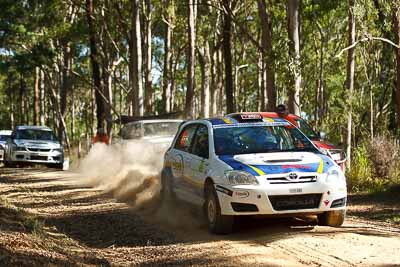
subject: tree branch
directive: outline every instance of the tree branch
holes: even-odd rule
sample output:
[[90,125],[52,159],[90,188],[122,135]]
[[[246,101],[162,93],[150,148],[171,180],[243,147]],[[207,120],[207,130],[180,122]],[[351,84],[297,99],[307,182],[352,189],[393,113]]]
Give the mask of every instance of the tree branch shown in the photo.
[[368,42],[372,40],[377,40],[385,42],[397,48],[398,49],[400,49],[400,46],[395,44],[395,43],[388,39],[380,37],[377,37],[367,36],[355,42],[351,45],[341,50],[335,57],[336,58],[340,57],[344,52],[355,47],[358,44],[362,42]]

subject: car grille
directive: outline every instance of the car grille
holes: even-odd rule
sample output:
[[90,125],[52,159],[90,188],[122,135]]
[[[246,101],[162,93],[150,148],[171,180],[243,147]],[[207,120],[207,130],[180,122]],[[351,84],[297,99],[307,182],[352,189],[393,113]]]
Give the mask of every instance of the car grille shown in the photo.
[[28,148],[27,147],[28,151],[33,152],[50,152],[50,149],[36,148]]
[[45,156],[31,155],[30,159],[33,160],[37,160],[46,161],[49,159],[47,158],[49,157]]
[[315,175],[310,175],[308,176],[301,176],[294,180],[290,180],[289,178],[285,177],[268,177],[267,180],[268,180],[270,184],[285,184],[304,183],[309,183],[316,182],[317,180],[317,176]]
[[269,196],[269,199],[272,205],[273,209],[278,211],[289,210],[311,209],[318,208],[321,200],[322,194],[304,194],[300,195],[281,195]]

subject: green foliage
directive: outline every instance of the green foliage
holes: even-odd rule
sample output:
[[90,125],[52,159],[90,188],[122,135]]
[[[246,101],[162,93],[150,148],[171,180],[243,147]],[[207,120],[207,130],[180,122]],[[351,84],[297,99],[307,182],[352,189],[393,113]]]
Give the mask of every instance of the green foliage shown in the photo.
[[367,191],[372,193],[385,191],[391,187],[400,184],[400,163],[399,142],[391,137],[377,136],[372,141],[368,140],[364,140],[361,145],[354,149],[352,157],[352,167],[347,176],[349,189],[352,191]]

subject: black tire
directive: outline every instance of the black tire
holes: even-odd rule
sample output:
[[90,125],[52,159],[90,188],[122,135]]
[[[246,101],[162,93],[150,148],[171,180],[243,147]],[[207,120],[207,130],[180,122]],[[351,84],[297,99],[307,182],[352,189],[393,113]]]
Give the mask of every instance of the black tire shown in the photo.
[[59,164],[56,164],[52,167],[59,170],[63,170],[63,163],[57,163]]
[[7,168],[15,168],[16,166],[16,164],[5,160],[4,162],[4,166]]
[[165,168],[162,172],[161,179],[161,189],[160,191],[162,204],[172,205],[176,203],[176,198],[175,194],[173,190],[172,179],[171,175],[172,175],[170,170],[166,169]]
[[206,189],[205,196],[206,201],[205,204],[205,213],[208,224],[209,232],[216,234],[227,234],[232,233],[233,227],[234,217],[232,216],[221,215],[221,210],[217,194],[214,187],[212,185],[208,185]]
[[318,215],[318,225],[323,226],[340,227],[344,222],[346,211],[344,210],[335,210],[333,211],[329,211]]

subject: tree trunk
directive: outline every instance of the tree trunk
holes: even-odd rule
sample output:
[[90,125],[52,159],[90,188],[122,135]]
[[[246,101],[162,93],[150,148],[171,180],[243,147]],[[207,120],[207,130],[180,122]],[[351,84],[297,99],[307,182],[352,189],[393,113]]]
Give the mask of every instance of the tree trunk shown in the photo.
[[25,89],[24,82],[22,78],[20,78],[19,89],[19,124],[25,124],[25,104],[24,106],[25,100]]
[[173,1],[166,0],[163,5],[164,7],[164,24],[165,28],[164,39],[164,55],[163,76],[163,80],[162,103],[162,112],[167,113],[171,112],[171,87],[172,79],[171,75],[172,57],[172,51],[171,46],[172,36],[171,19],[172,17],[170,13],[173,6]]
[[98,60],[97,48],[96,39],[96,31],[94,27],[94,23],[93,4],[92,0],[86,0],[86,13],[88,24],[89,29],[89,33],[90,51],[91,51],[90,56],[92,69],[92,73],[95,91],[96,114],[97,122],[97,128],[104,128],[104,104],[103,100],[101,96],[102,88],[101,83],[100,70]]
[[262,53],[259,53],[259,56],[257,64],[257,85],[258,83],[257,97],[258,101],[257,102],[257,110],[260,111],[264,111],[265,109],[265,89],[264,76],[265,72],[263,71],[264,69],[264,62]]
[[[66,114],[67,112],[67,99],[68,93],[70,86],[70,74],[71,68],[70,55],[71,51],[70,46],[68,43],[64,43],[62,51],[63,55],[62,77],[62,82],[60,88],[60,111],[61,115],[65,121]],[[67,133],[67,129],[65,128],[63,123],[59,123],[59,139],[62,144],[64,139],[63,137],[65,132],[65,136]]]
[[[396,129],[399,130],[400,128],[400,48],[396,48],[395,50],[396,54],[396,63],[397,67],[396,76],[396,85],[395,96],[396,118],[396,125],[397,125]],[[393,9],[394,25],[396,42],[400,47],[400,3],[396,2],[392,4],[394,5]]]
[[199,61],[201,69],[201,77],[202,81],[201,88],[201,98],[200,117],[203,117],[208,118],[210,114],[210,59],[210,52],[208,40],[204,40],[204,47],[200,49],[199,54],[200,54]]
[[300,115],[300,101],[301,81],[300,56],[300,41],[299,34],[300,30],[299,13],[299,6],[300,0],[288,0],[288,10],[287,14],[288,20],[289,47],[289,64],[290,76],[289,93],[289,111],[297,115]]
[[196,33],[195,28],[196,18],[195,16],[196,12],[195,10],[196,0],[188,0],[188,21],[187,19],[188,27],[188,39],[187,62],[188,67],[187,76],[187,87],[185,107],[185,115],[189,118],[194,118],[194,108],[193,104],[194,100],[195,82],[195,70],[196,68],[195,51]]
[[45,86],[44,74],[43,70],[40,70],[40,82],[39,101],[40,119],[40,125],[45,125]]
[[146,114],[152,113],[152,94],[153,96],[152,87],[152,76],[151,72],[152,66],[152,37],[151,18],[152,14],[151,5],[151,0],[145,0],[145,35],[146,33],[145,42],[145,91],[144,106]]
[[39,112],[40,114],[39,107],[39,92],[40,78],[39,67],[35,67],[35,71],[34,90],[34,112],[33,121],[34,125],[38,125],[39,123]]
[[128,102],[132,104],[132,115],[137,116],[143,115],[143,97],[142,74],[142,59],[141,36],[139,4],[139,0],[131,0],[132,13],[131,16],[131,27],[130,46],[129,44],[130,52],[130,64],[129,70],[131,86],[131,91],[128,98]]
[[263,71],[267,81],[264,81],[267,94],[267,110],[271,111],[275,110],[277,98],[275,84],[275,69],[274,71],[275,61],[274,56],[272,48],[272,29],[270,26],[270,20],[267,12],[265,0],[257,0],[258,6],[259,15],[261,24],[261,45],[262,49]]
[[230,0],[223,0],[222,2],[225,10],[223,24],[223,48],[224,52],[225,72],[225,83],[226,103],[226,107],[227,113],[231,113],[235,112],[235,108],[233,90],[232,64],[231,37],[231,28],[232,20],[230,12],[231,12]]
[[210,112],[209,112],[211,117],[215,116],[217,112],[217,95],[218,91],[217,89],[218,83],[217,85],[218,77],[217,78],[218,74],[217,72],[218,66],[217,67],[218,61],[217,57],[218,55],[218,50],[214,50],[212,54],[211,61],[211,78],[210,97]]
[[[349,99],[350,97],[350,102],[348,114],[347,135],[346,143],[347,149],[346,151],[347,155],[347,168],[350,169],[351,165],[351,150],[352,128],[352,102],[354,87],[354,77],[355,65],[354,52],[354,48],[348,49],[347,66],[347,73],[346,86],[348,91]],[[348,21],[349,26],[348,31],[348,46],[351,46],[355,41],[356,28],[355,27],[355,17],[354,13],[355,5],[355,0],[349,0]]]

